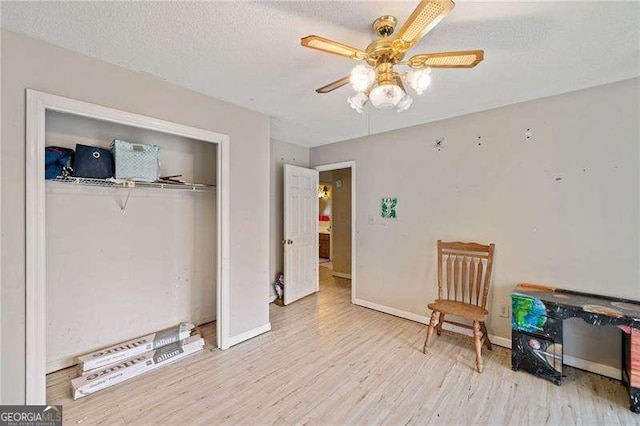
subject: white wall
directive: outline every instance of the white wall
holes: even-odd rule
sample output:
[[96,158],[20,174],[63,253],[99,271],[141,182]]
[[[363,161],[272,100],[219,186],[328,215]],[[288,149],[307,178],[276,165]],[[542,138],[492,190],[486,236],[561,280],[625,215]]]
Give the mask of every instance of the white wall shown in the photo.
[[284,259],[282,242],[283,236],[283,227],[284,215],[283,210],[284,164],[290,164],[302,167],[309,167],[309,148],[303,147],[271,138],[270,147],[270,243],[270,276],[268,288],[269,288],[270,300],[275,300],[275,294],[272,286],[276,272],[284,272],[283,265]]
[[268,117],[185,89],[146,75],[127,70],[24,36],[3,30],[1,34],[1,84],[2,88],[1,111],[2,128],[1,133],[2,170],[0,191],[2,198],[2,217],[1,320],[2,352],[0,356],[2,404],[19,404],[24,402],[25,358],[25,90],[29,88],[226,134],[230,136],[230,180],[231,184],[230,215],[230,281],[229,308],[231,337],[268,324],[268,290],[265,283],[269,282],[269,161],[270,133]]
[[[128,191],[124,189],[80,187],[48,183],[46,198],[47,275],[47,371],[53,371],[75,364],[79,355],[186,321],[201,324],[215,319],[215,293],[217,272],[215,191],[199,192],[149,189],[141,188],[132,191],[124,215],[120,209]],[[160,175],[183,174],[183,179],[189,182],[216,184],[216,145],[209,143],[77,116],[49,111],[46,115],[45,143],[74,149],[77,143],[108,148],[114,138],[140,143],[152,143],[160,146]]]
[[[349,141],[313,148],[311,154],[311,165],[353,160],[357,162],[357,298],[417,315],[427,316],[426,304],[436,297],[436,243],[438,239],[496,243],[495,275],[490,297],[489,333],[510,339],[510,319],[499,317],[499,305],[510,304],[510,291],[519,282],[540,283],[575,290],[640,300],[639,239],[639,204],[640,78]],[[565,353],[610,365],[619,365],[619,334],[613,329],[592,327],[572,321],[565,325]],[[379,220],[380,198],[384,196],[398,196],[398,220]],[[438,138],[445,138],[445,145],[439,152],[434,146]],[[531,140],[524,137],[527,129],[532,131]],[[370,214],[375,218],[374,224],[369,223]]]

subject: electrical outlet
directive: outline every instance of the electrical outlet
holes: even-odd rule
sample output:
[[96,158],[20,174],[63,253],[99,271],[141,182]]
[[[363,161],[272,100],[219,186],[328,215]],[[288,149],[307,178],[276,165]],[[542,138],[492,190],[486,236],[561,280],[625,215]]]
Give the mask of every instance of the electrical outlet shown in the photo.
[[505,304],[502,304],[500,308],[500,317],[507,318],[509,318],[509,305]]

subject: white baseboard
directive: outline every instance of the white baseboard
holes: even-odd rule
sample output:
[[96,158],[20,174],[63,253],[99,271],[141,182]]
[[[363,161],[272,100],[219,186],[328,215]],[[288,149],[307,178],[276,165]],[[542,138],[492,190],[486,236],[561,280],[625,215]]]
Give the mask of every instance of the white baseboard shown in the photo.
[[194,324],[195,326],[199,326],[210,323],[216,321],[216,316],[214,315],[206,317],[202,318],[201,318],[195,321]]
[[[69,357],[65,357],[55,360],[47,362],[46,369],[46,374],[77,365],[78,361],[77,360],[78,357],[91,351],[88,350],[75,356]],[[216,320],[216,315],[200,318],[193,322],[194,326],[199,326],[210,323]],[[99,350],[99,347],[92,350]]]
[[506,348],[511,349],[512,345],[511,339],[506,338],[494,335],[489,335],[492,344]]
[[47,362],[46,369],[46,374],[48,374],[60,370],[77,365],[77,357],[65,357],[51,362]]
[[[563,354],[563,364],[576,368],[618,380],[621,380],[621,370],[615,367]],[[406,319],[427,325],[429,321],[429,317],[378,304],[360,299],[353,299],[354,304]],[[495,345],[511,349],[512,344],[511,339],[493,335],[489,335],[490,340]],[[470,330],[459,327],[449,324],[445,324],[444,328],[464,334],[470,334]]]
[[250,339],[271,330],[271,326],[270,322],[263,325],[247,331],[238,335],[230,337],[228,340],[228,346],[230,347]]
[[429,318],[425,316],[420,315],[378,304],[361,299],[354,299],[353,302],[354,304],[389,314],[402,318],[408,319],[417,322],[424,324],[428,324]]
[[332,275],[336,277],[343,278],[351,280],[352,277],[351,274],[347,274],[338,272],[332,272]]
[[622,375],[621,370],[612,366],[594,362],[587,360],[575,357],[568,355],[563,355],[563,363],[572,367],[587,371],[614,379],[618,380],[622,380]]

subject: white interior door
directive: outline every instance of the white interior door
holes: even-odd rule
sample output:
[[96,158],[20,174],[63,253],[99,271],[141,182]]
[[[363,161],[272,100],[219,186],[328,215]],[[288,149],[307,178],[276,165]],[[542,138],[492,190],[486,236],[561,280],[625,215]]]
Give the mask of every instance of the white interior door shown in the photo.
[[288,304],[310,294],[318,291],[318,246],[318,202],[317,191],[319,175],[318,171],[285,164],[284,195],[284,276],[285,283],[284,298],[284,303]]

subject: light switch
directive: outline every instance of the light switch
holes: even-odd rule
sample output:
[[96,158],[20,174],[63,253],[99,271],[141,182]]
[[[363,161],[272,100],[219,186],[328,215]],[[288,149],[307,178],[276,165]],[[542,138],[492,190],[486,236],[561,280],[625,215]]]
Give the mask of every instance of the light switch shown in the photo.
[[369,223],[370,225],[374,225],[375,223],[375,213],[374,215],[373,213],[369,215]]

